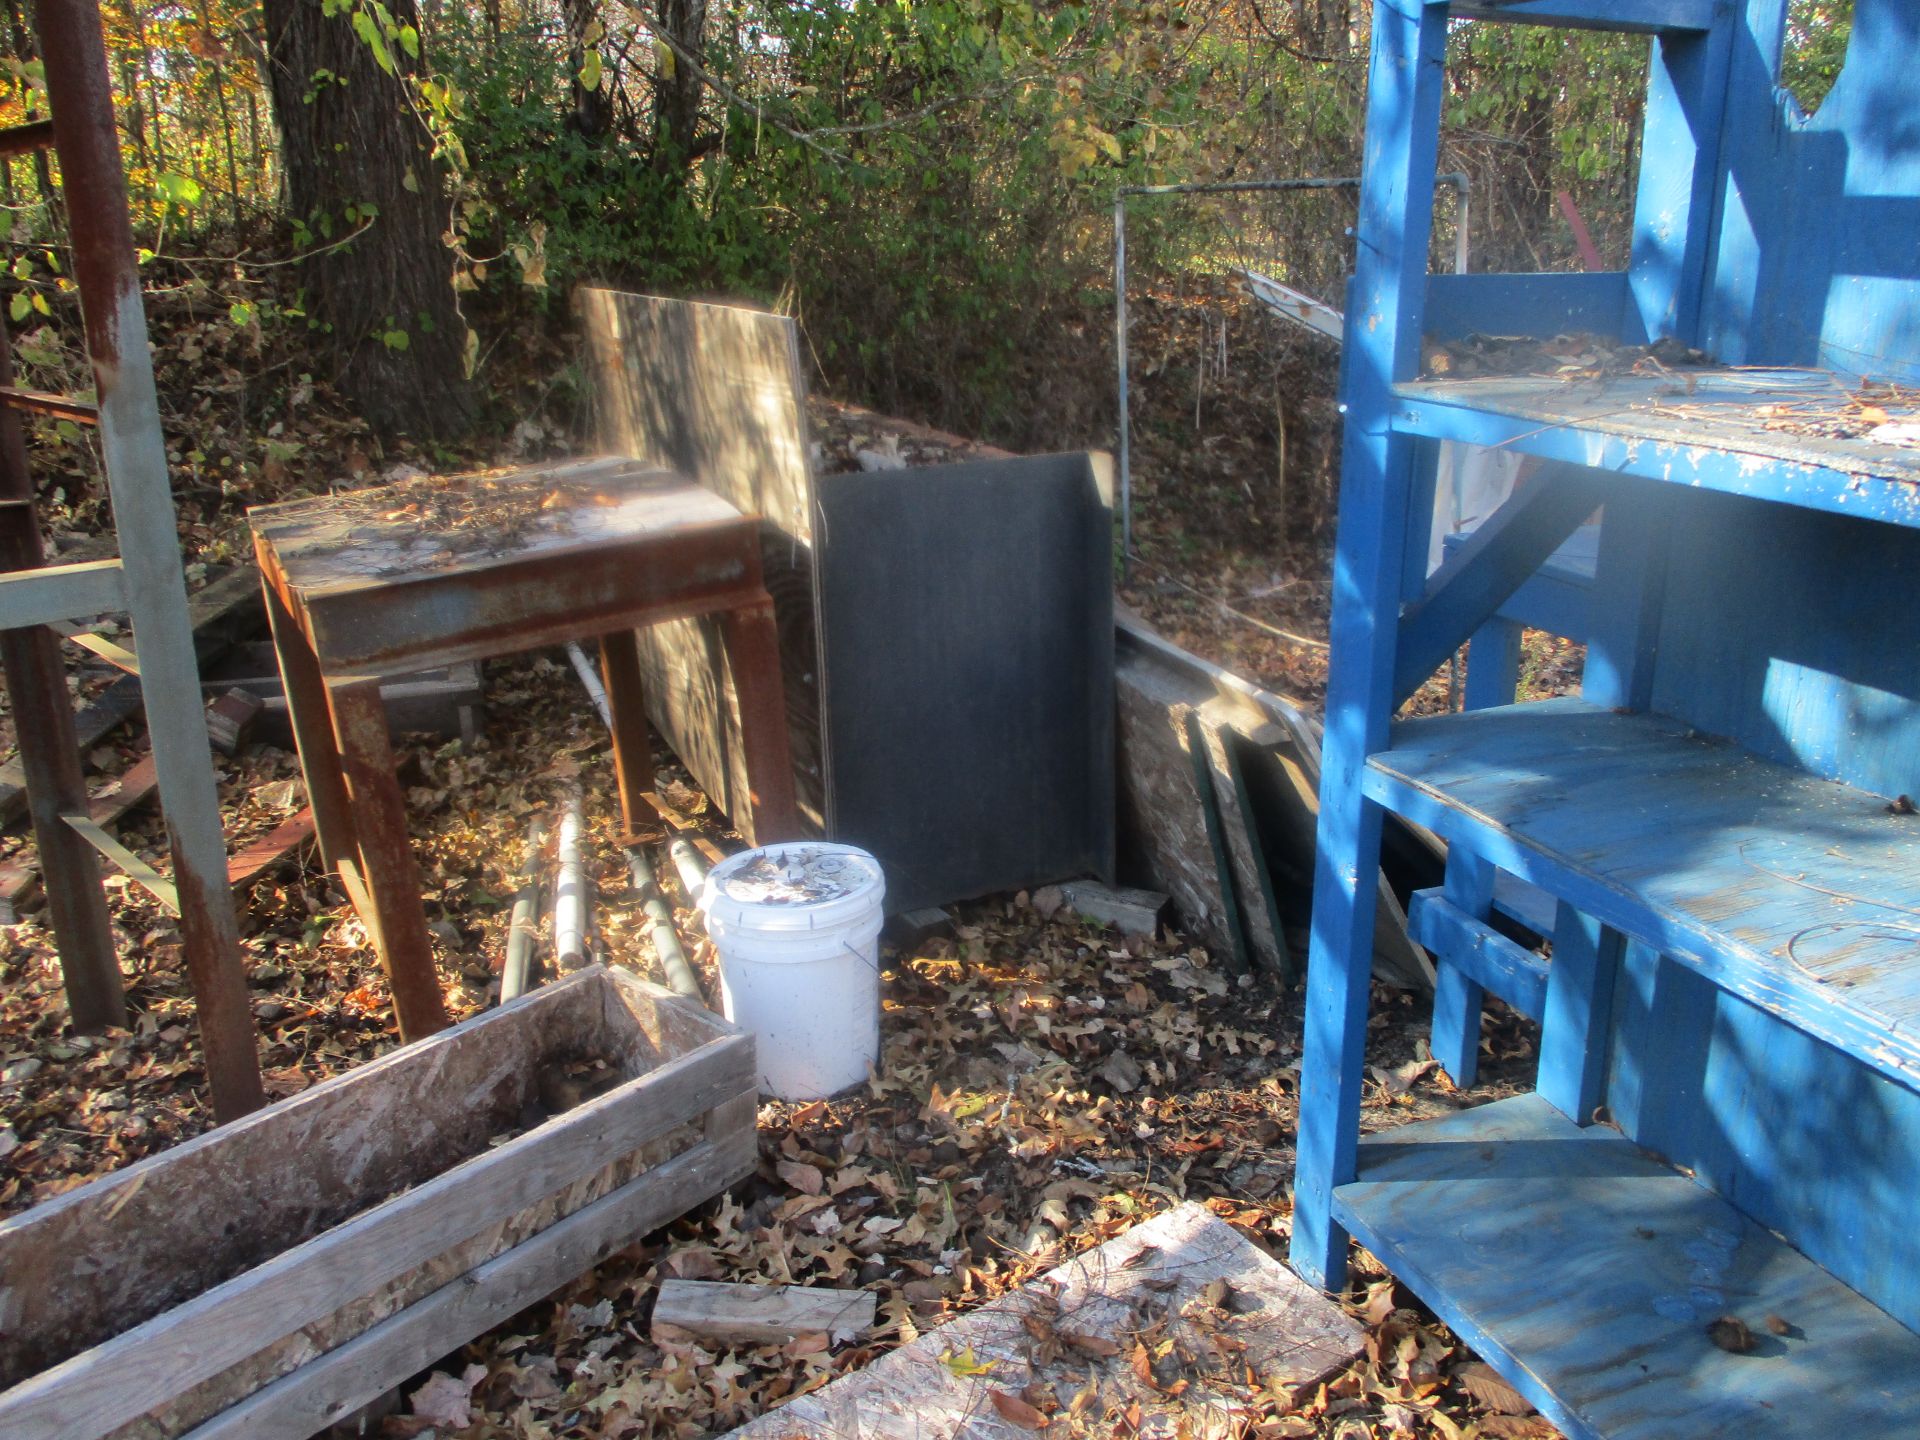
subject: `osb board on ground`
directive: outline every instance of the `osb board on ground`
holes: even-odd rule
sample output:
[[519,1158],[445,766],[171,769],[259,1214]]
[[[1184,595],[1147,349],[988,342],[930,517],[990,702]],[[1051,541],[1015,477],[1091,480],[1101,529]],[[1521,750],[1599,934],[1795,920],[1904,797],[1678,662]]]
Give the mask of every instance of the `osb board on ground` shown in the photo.
[[[954,1320],[859,1370],[730,1433],[738,1440],[1032,1440],[1034,1416],[1022,1406],[1057,1407],[1061,1420],[1082,1395],[1080,1415],[1096,1433],[1106,1433],[1099,1421],[1141,1407],[1136,1434],[1205,1437],[1238,1435],[1247,1415],[1258,1410],[1253,1384],[1270,1391],[1311,1382],[1350,1362],[1362,1349],[1362,1330],[1344,1312],[1199,1204],[1188,1203],[1133,1229],[990,1305]],[[1140,1351],[1148,1353],[1151,1384],[1138,1373]]]

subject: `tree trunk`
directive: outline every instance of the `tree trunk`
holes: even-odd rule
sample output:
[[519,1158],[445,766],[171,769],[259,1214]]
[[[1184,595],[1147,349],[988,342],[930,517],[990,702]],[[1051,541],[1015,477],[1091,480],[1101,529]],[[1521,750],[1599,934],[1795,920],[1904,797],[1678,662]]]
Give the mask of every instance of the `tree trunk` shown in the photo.
[[[697,134],[703,85],[690,67],[675,63],[672,75],[656,79],[657,130],[651,156],[654,169],[660,174],[684,179],[687,162],[697,153]],[[656,0],[659,27],[689,54],[703,54],[707,11],[706,0]]]
[[599,0],[564,0],[562,8],[568,36],[573,104],[572,123],[581,135],[591,141],[598,142],[610,132],[613,122],[612,100],[609,87],[599,86],[589,89],[581,83],[580,77],[590,48],[586,38],[600,17]]
[[[282,159],[291,213],[313,229],[318,252],[302,264],[317,316],[330,325],[337,383],[375,428],[446,440],[465,432],[474,418],[475,397],[464,375],[464,325],[455,306],[450,255],[443,241],[448,216],[426,132],[409,107],[404,81],[384,72],[351,24],[351,11],[328,17],[320,0],[264,0],[270,91],[283,142]],[[415,0],[389,0],[387,9],[399,26],[416,23]],[[400,45],[387,46],[402,75],[412,66]],[[329,249],[326,234],[336,240],[365,224],[360,237]],[[375,218],[350,222],[346,212],[370,206]]]

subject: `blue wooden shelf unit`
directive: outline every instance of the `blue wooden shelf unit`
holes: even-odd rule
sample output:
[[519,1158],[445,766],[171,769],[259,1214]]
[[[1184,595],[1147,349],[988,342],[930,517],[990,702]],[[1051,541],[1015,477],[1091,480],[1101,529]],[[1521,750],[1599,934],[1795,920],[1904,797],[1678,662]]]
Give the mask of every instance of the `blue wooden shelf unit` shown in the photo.
[[[1291,1258],[1316,1284],[1343,1285],[1349,1238],[1360,1240],[1571,1437],[1920,1436],[1920,814],[1920,584],[1920,188],[1920,2],[1856,0],[1848,64],[1812,118],[1778,86],[1787,0],[1375,0],[1364,179],[1343,381],[1346,422]],[[1464,21],[1631,30],[1652,36],[1633,246],[1625,271],[1582,275],[1431,275],[1426,271],[1448,35]],[[1483,997],[1492,993],[1542,1025],[1535,1091],[1365,1138],[1360,1133],[1376,879],[1387,812],[1424,824],[1449,845],[1444,885],[1416,896],[1409,920],[1437,962],[1433,1049],[1457,1085],[1473,1085]],[[1435,455],[1442,440],[1503,447],[1530,458],[1512,497],[1425,575]],[[1626,361],[1553,374],[1421,374],[1427,342],[1579,332],[1617,342]],[[1580,697],[1514,704],[1521,625],[1552,629],[1587,646]],[[1470,640],[1465,711],[1396,721],[1404,701]]]

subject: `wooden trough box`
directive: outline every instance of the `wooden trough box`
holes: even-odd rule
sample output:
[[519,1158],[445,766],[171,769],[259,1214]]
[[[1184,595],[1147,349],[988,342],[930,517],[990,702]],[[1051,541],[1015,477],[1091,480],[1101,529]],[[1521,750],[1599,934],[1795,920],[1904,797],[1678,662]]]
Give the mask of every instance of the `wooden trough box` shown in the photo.
[[696,1005],[623,972],[597,966],[0,1224],[0,1434],[11,1440],[282,1440],[303,1440],[751,1171],[756,1154],[754,1041]]

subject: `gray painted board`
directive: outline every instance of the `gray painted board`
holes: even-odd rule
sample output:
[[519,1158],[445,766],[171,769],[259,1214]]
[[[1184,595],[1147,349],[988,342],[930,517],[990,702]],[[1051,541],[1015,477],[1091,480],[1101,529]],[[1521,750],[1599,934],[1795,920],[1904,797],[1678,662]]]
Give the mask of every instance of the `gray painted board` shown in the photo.
[[831,835],[876,853],[887,872],[889,910],[895,912],[1092,872],[1111,878],[1114,826],[1111,515],[1090,457],[1076,454],[820,477],[816,576],[824,666],[823,742]]

